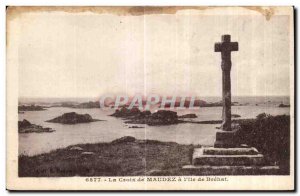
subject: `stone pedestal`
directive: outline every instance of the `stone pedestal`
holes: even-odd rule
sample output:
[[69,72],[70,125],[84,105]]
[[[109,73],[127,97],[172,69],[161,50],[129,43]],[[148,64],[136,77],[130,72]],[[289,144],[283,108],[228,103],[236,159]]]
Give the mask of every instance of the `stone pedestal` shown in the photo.
[[221,130],[216,133],[216,139],[214,145],[215,148],[232,148],[237,147],[237,145],[235,139],[236,134],[236,130],[234,131],[225,131]]
[[205,165],[216,166],[220,165],[233,166],[241,166],[262,165],[264,164],[264,160],[263,155],[258,153],[258,151],[254,148],[214,148],[208,147],[210,148],[198,148],[194,149],[193,157],[192,162],[193,165]]
[[258,152],[256,148],[250,147],[244,147],[240,146],[233,148],[221,148],[209,147],[195,148],[193,154],[192,161],[192,165],[187,165],[182,168],[189,174],[196,175],[244,175],[271,174],[273,175],[279,172],[279,166],[267,166],[265,163],[264,156]]

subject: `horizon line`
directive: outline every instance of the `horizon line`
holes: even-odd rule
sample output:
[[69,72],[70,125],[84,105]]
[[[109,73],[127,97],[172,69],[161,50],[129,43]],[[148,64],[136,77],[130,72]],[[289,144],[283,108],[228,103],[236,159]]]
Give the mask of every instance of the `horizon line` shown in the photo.
[[[43,98],[54,99],[70,99],[91,98],[98,98],[101,96],[93,96],[77,97],[46,97],[33,97],[21,96],[17,98],[20,99],[39,99]],[[290,95],[236,95],[234,96],[230,96],[233,97],[290,97]],[[205,95],[203,96],[194,96],[197,97],[223,97],[220,95]],[[174,96],[178,97],[182,97],[179,95],[173,95]],[[166,95],[167,96],[172,96],[172,95]],[[189,97],[193,97],[191,96],[186,96]],[[132,97],[134,96],[136,95],[132,95]],[[129,97],[131,97],[130,94]]]

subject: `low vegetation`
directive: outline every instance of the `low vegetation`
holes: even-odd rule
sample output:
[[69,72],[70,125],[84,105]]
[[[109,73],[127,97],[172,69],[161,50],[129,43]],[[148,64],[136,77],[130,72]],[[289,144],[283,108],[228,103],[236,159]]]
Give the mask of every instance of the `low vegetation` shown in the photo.
[[238,134],[238,141],[241,143],[245,143],[249,145],[257,148],[265,157],[269,164],[274,165],[279,165],[281,169],[282,173],[288,174],[289,170],[290,148],[290,116],[286,115],[271,116],[264,113],[257,116],[256,120],[245,120],[240,123],[241,128]]
[[25,156],[19,156],[19,177],[37,177],[46,176],[50,177],[61,176],[126,176],[149,175],[156,175],[177,174],[182,165],[190,164],[190,160],[193,149],[193,145],[181,145],[171,142],[162,142],[151,140],[136,140],[135,138],[127,136],[108,143],[90,144],[83,144],[69,147],[44,154],[31,157]]

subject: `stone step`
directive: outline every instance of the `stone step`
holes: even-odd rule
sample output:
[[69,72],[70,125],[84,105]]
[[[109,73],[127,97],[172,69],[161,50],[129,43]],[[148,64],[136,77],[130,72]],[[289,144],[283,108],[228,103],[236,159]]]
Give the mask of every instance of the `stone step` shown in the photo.
[[235,166],[244,165],[262,165],[264,164],[264,160],[263,155],[259,154],[257,155],[203,155],[199,157],[193,157],[193,165],[237,165]]
[[[192,164],[195,165],[208,165],[212,166],[221,165],[233,166],[248,165],[263,165],[264,163],[264,158],[262,154],[253,154],[255,155],[247,154],[238,154],[234,155],[214,154],[213,155],[209,154],[204,154],[205,148],[196,148],[194,150]],[[234,152],[229,150],[228,150],[228,152]],[[222,151],[225,152],[225,151],[226,150]]]
[[[203,154],[206,155],[255,155],[259,154],[256,148],[222,148],[206,147],[207,148],[203,148]],[[201,151],[200,149],[199,151]]]
[[280,171],[279,166],[203,166],[187,165],[182,168],[185,174],[188,175],[274,175],[279,174]]

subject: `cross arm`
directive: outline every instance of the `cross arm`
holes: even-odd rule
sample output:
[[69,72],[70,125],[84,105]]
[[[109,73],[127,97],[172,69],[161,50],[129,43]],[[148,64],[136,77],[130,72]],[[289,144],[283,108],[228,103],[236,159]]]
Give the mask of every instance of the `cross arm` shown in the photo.
[[214,51],[217,52],[221,52],[222,50],[222,43],[220,42],[216,42],[218,43],[215,43],[214,47]]
[[230,45],[230,51],[238,51],[239,47],[238,46],[238,42],[232,42]]

